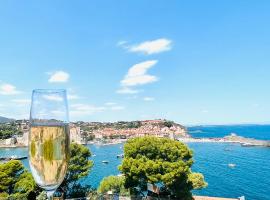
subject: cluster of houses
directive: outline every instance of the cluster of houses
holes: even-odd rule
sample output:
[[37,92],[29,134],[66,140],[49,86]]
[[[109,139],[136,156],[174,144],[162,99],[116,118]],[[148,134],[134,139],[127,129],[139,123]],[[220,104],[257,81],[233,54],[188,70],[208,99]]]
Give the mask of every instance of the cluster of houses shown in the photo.
[[113,135],[118,135],[123,136],[127,138],[144,136],[148,135],[160,137],[173,137],[173,135],[184,136],[188,135],[187,134],[185,129],[179,126],[165,127],[167,126],[161,127],[160,128],[159,123],[155,122],[158,120],[153,120],[149,121],[143,121],[141,126],[137,128],[120,129],[110,128],[106,128],[99,130],[94,130],[93,133],[97,139],[98,138],[109,137]]
[[[125,139],[149,135],[159,137],[167,137],[173,139],[176,137],[189,137],[189,136],[185,127],[178,124],[174,123],[169,127],[164,125],[164,120],[146,120],[144,121],[140,121],[140,126],[136,127],[128,128],[117,128],[113,125],[114,123],[89,122],[82,122],[70,123],[70,140],[77,143],[82,144],[86,144],[88,141],[87,136],[92,135],[95,140],[100,141],[107,139]],[[21,146],[28,146],[29,124],[29,120],[16,120],[15,125],[24,133],[21,135],[15,135],[11,138],[3,140],[0,140],[0,146],[14,146],[12,145]],[[87,131],[84,127],[98,127],[100,128],[91,129]]]
[[[85,136],[90,135],[94,136],[95,140],[114,139],[126,139],[136,137],[146,136],[167,137],[173,139],[177,137],[189,137],[186,128],[178,124],[173,123],[171,127],[164,126],[164,120],[147,120],[145,121],[140,121],[141,126],[134,128],[122,128],[120,129],[113,126],[103,127],[89,131],[82,130],[79,125],[72,124],[70,127],[70,137],[72,141],[79,143],[87,143],[87,140]],[[93,126],[93,124],[89,125],[90,124],[84,124],[84,126]]]
[[[0,140],[0,146],[27,146],[28,144],[29,126],[29,121],[27,120],[16,120],[15,122],[11,122],[20,130],[21,130],[22,134],[18,135],[14,135],[10,138]],[[11,125],[11,123],[10,123],[6,123],[4,124]]]

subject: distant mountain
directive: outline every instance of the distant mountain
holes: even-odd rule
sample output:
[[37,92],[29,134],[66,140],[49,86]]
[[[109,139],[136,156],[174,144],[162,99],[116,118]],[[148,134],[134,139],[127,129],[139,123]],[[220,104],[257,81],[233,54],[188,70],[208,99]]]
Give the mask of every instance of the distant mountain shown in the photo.
[[3,117],[0,116],[0,123],[5,123],[14,121],[14,119]]

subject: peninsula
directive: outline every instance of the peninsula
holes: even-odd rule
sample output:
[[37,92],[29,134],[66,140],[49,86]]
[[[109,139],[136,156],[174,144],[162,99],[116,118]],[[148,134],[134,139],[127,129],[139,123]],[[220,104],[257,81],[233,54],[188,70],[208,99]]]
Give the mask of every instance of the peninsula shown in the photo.
[[236,135],[236,134],[233,133],[229,135],[222,138],[198,138],[186,137],[178,138],[178,140],[185,143],[194,142],[207,142],[212,143],[210,142],[221,143],[237,143],[244,147],[260,146],[265,147],[270,147],[270,141],[266,140],[257,140],[252,138],[248,138]]

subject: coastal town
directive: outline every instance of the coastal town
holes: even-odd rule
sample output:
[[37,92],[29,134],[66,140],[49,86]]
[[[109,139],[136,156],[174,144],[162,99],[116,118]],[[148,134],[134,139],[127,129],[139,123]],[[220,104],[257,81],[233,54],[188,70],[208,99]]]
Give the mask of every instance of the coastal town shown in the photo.
[[[92,144],[105,145],[121,143],[125,142],[128,139],[136,137],[148,136],[163,137],[181,141],[185,143],[196,142],[233,143],[237,143],[244,147],[259,146],[270,147],[270,141],[266,140],[258,140],[251,138],[246,138],[230,132],[227,136],[220,138],[197,138],[191,137],[186,127],[177,123],[163,119],[157,119],[155,120],[132,121],[130,122],[126,121],[112,122],[82,122],[84,121],[72,122],[69,124],[70,132],[70,141],[80,144]],[[0,135],[0,147],[23,147],[28,146],[29,126],[29,120],[15,120],[0,124],[0,130],[8,127],[11,131],[11,134],[7,135]]]
[[[143,136],[147,136],[165,137],[173,139],[182,138],[189,138],[189,136],[186,127],[171,121],[158,119],[159,120],[153,120],[137,121],[127,122],[123,121],[112,123],[90,122],[82,122],[82,121],[70,123],[70,141],[80,144],[91,144],[95,143],[100,144],[111,144],[124,142],[130,138]],[[14,127],[14,133],[7,138],[2,137],[0,140],[0,147],[16,147],[20,146],[22,147],[28,145],[29,125],[29,120],[15,120],[15,121],[3,123],[7,127]]]

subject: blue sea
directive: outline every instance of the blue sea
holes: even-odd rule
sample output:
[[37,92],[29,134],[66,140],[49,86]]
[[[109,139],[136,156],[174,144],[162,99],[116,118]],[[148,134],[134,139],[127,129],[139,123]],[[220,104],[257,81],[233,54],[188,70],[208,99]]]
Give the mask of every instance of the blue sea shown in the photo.
[[229,126],[223,125],[220,125],[216,126],[198,126],[188,127],[189,134],[190,134],[194,137],[198,138],[205,137],[223,137],[232,133],[236,133],[238,135],[250,138],[252,138],[264,140],[270,140],[270,125],[237,125]]
[[[195,194],[213,196],[237,198],[241,196],[245,196],[247,200],[270,200],[270,148],[258,147],[242,147],[237,144],[213,143],[189,143],[188,145],[194,152],[194,157],[195,163],[193,166],[193,171],[203,173],[208,184],[207,188],[192,192]],[[84,183],[90,184],[94,187],[98,187],[100,181],[106,176],[119,174],[117,167],[121,163],[121,159],[117,159],[116,155],[123,153],[123,144],[117,144],[115,145],[102,146],[94,145],[89,145],[87,146],[95,156],[91,158],[94,162],[94,166],[89,176],[82,181]],[[243,126],[205,126],[189,127],[190,133],[195,137],[222,137],[233,132],[239,135],[259,139],[270,139],[270,126],[245,125]],[[0,149],[0,157],[11,155],[27,155],[27,148],[18,148],[14,149],[10,148]],[[29,168],[28,161],[22,161],[26,167]],[[110,162],[107,164],[102,163],[103,159]],[[228,164],[235,164],[234,168],[229,167]]]

